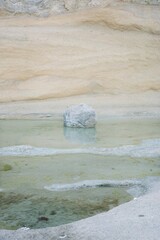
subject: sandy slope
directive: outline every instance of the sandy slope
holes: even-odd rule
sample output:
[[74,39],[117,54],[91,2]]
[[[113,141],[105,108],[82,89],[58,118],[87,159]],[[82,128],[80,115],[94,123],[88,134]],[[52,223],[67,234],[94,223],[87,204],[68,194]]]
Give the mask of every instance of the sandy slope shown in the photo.
[[109,7],[78,11],[78,12],[44,18],[39,18],[25,15],[13,16],[14,15],[5,16],[1,13],[0,20],[0,102],[6,102],[32,100],[43,100],[52,99],[57,104],[68,97],[68,104],[76,102],[76,98],[72,96],[85,96],[85,102],[89,98],[92,105],[100,105],[106,101],[119,105],[123,105],[126,103],[133,105],[145,106],[149,105],[159,106],[160,98],[159,92],[160,88],[160,21],[160,6],[139,5],[126,3],[116,3]]

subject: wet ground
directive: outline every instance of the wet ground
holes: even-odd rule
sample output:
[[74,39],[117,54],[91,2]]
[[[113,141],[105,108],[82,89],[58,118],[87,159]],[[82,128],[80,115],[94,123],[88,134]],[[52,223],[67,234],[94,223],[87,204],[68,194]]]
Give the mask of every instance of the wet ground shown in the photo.
[[[147,119],[149,120],[122,120],[112,120],[102,121],[98,123],[96,129],[77,129],[63,128],[63,124],[61,121],[41,120],[1,120],[0,123],[0,216],[0,228],[15,229],[22,227],[38,228],[50,226],[55,226],[71,222],[106,211],[133,198],[128,192],[129,185],[118,186],[118,181],[127,181],[129,179],[140,179],[150,176],[160,176],[159,140],[160,136],[160,124],[159,120]],[[117,181],[115,186],[105,184],[97,187],[96,183],[100,180],[105,183],[108,180]],[[80,183],[89,179],[89,187]],[[75,185],[67,189],[66,184]],[[78,148],[78,152],[74,151]],[[138,155],[134,154],[138,151]]]

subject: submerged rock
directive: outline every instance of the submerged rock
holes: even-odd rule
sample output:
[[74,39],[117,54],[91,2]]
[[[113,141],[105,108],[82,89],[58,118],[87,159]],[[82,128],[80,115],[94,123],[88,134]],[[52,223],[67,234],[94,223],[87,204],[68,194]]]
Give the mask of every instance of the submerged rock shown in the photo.
[[38,218],[38,221],[48,221],[49,220],[48,217],[44,216],[42,216]]
[[85,104],[78,104],[80,105],[75,105],[68,108],[64,113],[64,126],[69,127],[86,128],[91,128],[95,127],[96,123],[96,117],[95,110],[91,107]]

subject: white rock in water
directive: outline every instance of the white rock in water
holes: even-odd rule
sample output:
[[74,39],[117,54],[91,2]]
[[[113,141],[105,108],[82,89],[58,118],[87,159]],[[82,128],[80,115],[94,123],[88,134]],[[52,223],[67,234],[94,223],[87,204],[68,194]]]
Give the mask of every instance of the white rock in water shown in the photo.
[[64,113],[64,126],[70,127],[85,128],[90,128],[95,127],[96,123],[96,116],[95,112],[93,108],[85,104],[81,104],[79,105],[75,105],[68,108]]

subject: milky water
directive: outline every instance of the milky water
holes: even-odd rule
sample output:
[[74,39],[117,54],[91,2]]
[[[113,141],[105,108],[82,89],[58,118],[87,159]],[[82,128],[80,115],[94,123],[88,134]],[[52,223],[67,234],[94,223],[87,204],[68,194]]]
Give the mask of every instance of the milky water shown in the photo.
[[120,119],[122,120],[113,120],[99,121],[95,129],[81,129],[63,128],[63,122],[59,120],[0,120],[0,191],[0,228],[15,229],[26,226],[32,228],[55,226],[84,218],[110,209],[122,203],[132,199],[130,188],[136,186],[138,196],[146,189],[141,185],[141,180],[149,176],[160,176],[160,120],[147,119],[132,120]]

